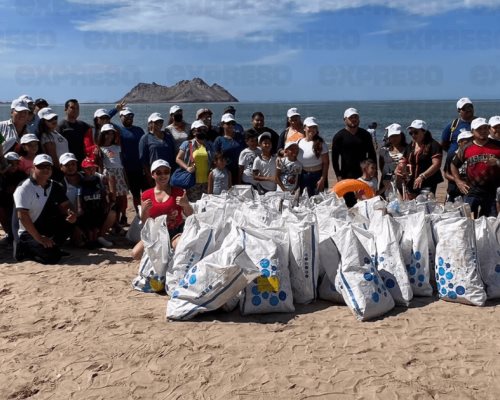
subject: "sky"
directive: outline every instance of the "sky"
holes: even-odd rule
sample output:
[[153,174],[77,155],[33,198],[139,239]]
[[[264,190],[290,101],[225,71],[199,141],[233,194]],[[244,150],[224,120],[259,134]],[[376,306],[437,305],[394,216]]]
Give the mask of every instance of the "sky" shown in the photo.
[[83,102],[115,102],[139,82],[155,83],[170,86],[183,79],[202,78],[209,86],[217,82],[241,101],[252,102],[359,100],[455,99],[465,96],[475,99],[499,99],[500,82],[500,1],[495,0],[213,0],[56,0],[0,0],[3,24],[0,30],[0,67],[1,101],[9,101],[23,94],[46,98],[52,105],[74,97]]

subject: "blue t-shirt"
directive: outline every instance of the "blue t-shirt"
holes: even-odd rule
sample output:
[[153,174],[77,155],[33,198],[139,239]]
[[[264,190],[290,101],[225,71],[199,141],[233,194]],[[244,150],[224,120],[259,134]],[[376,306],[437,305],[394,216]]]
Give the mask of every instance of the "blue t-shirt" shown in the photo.
[[159,159],[162,159],[166,161],[170,164],[172,170],[175,170],[177,165],[175,161],[176,155],[176,149],[173,137],[169,134],[165,134],[165,136],[162,140],[151,133],[147,133],[140,138],[139,145],[139,157],[141,164],[150,167],[153,162]]
[[217,137],[214,143],[214,148],[215,152],[222,152],[224,156],[227,160],[227,168],[234,173],[234,170],[238,171],[238,166],[239,156],[241,152],[244,148],[244,146],[236,140],[221,136],[222,137]]
[[142,166],[139,157],[139,143],[141,138],[144,134],[143,129],[137,126],[132,126],[128,128],[121,126],[120,129],[120,133],[122,152],[122,160],[124,168],[128,172],[135,172],[142,171]]
[[450,145],[448,150],[448,154],[454,154],[458,150],[458,146],[457,139],[459,134],[463,131],[471,131],[471,122],[467,122],[459,119],[455,130],[451,134],[451,127],[454,120],[449,123],[445,128],[442,133],[441,138],[441,143],[450,142]]

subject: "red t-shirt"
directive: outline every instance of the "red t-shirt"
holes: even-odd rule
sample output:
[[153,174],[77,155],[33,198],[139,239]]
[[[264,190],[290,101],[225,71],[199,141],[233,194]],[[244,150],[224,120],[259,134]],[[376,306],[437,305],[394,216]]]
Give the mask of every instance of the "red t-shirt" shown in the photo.
[[149,212],[150,217],[155,218],[162,215],[167,215],[167,228],[170,230],[176,228],[181,225],[183,221],[182,212],[182,208],[176,204],[176,198],[183,196],[183,190],[176,187],[171,187],[171,194],[166,202],[158,202],[155,197],[154,192],[154,187],[143,192],[141,197],[143,201],[150,199],[153,204]]

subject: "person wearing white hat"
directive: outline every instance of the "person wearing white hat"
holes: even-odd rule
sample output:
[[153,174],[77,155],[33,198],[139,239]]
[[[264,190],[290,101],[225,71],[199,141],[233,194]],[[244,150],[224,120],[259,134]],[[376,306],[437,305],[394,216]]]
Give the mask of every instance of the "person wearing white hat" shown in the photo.
[[263,132],[258,138],[259,147],[261,148],[261,154],[255,158],[252,169],[253,173],[253,177],[256,182],[259,193],[263,194],[267,192],[276,190],[276,156],[272,154],[272,143],[271,134],[268,132]]
[[283,157],[278,157],[276,163],[276,178],[278,186],[277,191],[289,192],[295,194],[299,186],[300,176],[302,172],[302,164],[298,161],[299,147],[296,142],[287,142],[285,145]]
[[471,131],[471,123],[474,118],[474,107],[471,99],[467,97],[463,97],[458,100],[456,104],[456,108],[459,116],[449,123],[444,129],[441,135],[441,144],[444,150],[448,152],[448,154],[454,154],[457,150],[458,147],[457,138],[460,132],[465,131]]
[[29,109],[29,113],[27,123],[27,132],[34,134],[38,134],[38,130],[39,118],[37,114],[38,110],[36,106],[35,102],[31,96],[24,94],[19,97],[19,100],[23,101],[27,104]]
[[[332,166],[338,181],[345,179],[357,179],[363,174],[360,166],[361,162],[367,159],[377,160],[377,158],[373,143],[372,136],[364,129],[360,127],[360,119],[358,110],[352,107],[345,110],[343,115],[345,127],[336,133],[332,141]],[[356,202],[356,198],[353,193],[349,193],[344,196],[348,207],[352,207]]]
[[77,216],[70,208],[70,204],[65,194],[65,190],[61,184],[51,179],[53,163],[52,158],[46,154],[38,154],[33,161],[33,168],[30,178],[24,181],[14,192],[14,198],[19,224],[18,234],[19,238],[14,256],[19,262],[28,259],[47,264],[56,264],[64,254],[60,249],[61,244],[68,238],[72,230],[72,226],[76,221]]
[[[57,130],[68,142],[68,150],[75,155],[80,165],[83,159],[93,151],[92,145],[94,145],[92,127],[87,123],[79,119],[80,110],[80,106],[77,99],[70,99],[65,102],[64,107],[65,116],[59,124]],[[90,146],[87,153],[86,145]]]
[[239,181],[239,156],[245,146],[240,141],[236,140],[234,128],[236,122],[233,115],[228,112],[221,117],[221,122],[224,134],[225,135],[217,137],[214,143],[214,152],[219,152],[223,154],[227,161],[227,168],[231,173],[232,182],[235,183]]
[[20,159],[19,165],[19,169],[28,175],[30,173],[33,166],[33,161],[35,157],[39,151],[39,140],[36,135],[32,134],[26,134],[21,137],[20,142],[21,147],[19,151]]
[[278,150],[284,149],[285,143],[289,142],[298,142],[299,140],[304,138],[304,128],[302,122],[301,116],[297,108],[293,107],[287,110],[286,118],[286,127],[284,131],[280,134],[277,145]]
[[28,105],[24,100],[16,99],[11,102],[11,118],[0,122],[0,143],[2,146],[3,154],[15,150],[21,136],[27,132],[27,126],[30,110]]
[[379,165],[382,172],[382,183],[385,191],[390,188],[392,180],[396,182],[397,189],[402,193],[402,182],[395,174],[396,169],[405,152],[408,145],[406,139],[405,135],[400,124],[394,123],[385,128],[386,132],[385,137],[387,137],[387,145],[379,149]]
[[[483,118],[476,118],[472,121],[471,126],[473,137],[473,141],[458,150],[451,164],[451,172],[458,188],[464,196],[464,202],[468,203],[474,216],[479,217],[484,216],[488,217],[497,215],[496,204],[496,195],[497,189],[500,185],[500,144],[488,137],[489,129],[489,125],[487,120]],[[466,174],[467,178],[465,181],[460,175],[460,169],[466,162]]]
[[494,116],[489,119],[488,123],[490,127],[490,130],[489,137],[493,140],[500,142],[500,116]]
[[184,141],[188,139],[188,124],[184,121],[183,116],[183,110],[179,105],[175,105],[170,107],[169,114],[169,119],[167,129],[173,137],[176,145],[176,150],[178,150],[180,146]]
[[155,184],[151,174],[150,167],[154,161],[161,159],[166,160],[173,169],[175,169],[176,147],[173,137],[170,133],[163,130],[164,119],[160,113],[154,111],[148,118],[148,133],[142,136],[139,142],[139,158],[144,171],[144,174],[148,183],[148,187],[152,187]]
[[[69,151],[68,141],[57,131],[57,123],[58,117],[56,113],[52,111],[52,109],[47,107],[40,110],[38,114],[40,121],[38,128],[40,138],[41,150],[45,153],[50,155],[54,161],[55,168],[59,168],[59,157],[64,153],[70,152]],[[56,179],[60,177],[56,169]]]
[[[443,169],[443,173],[444,177],[448,181],[447,190],[447,197],[446,201],[451,202],[455,201],[458,196],[463,196],[457,186],[454,178],[451,171],[451,164],[456,153],[451,154],[447,154],[447,155]],[[469,131],[461,131],[457,138],[457,142],[460,149],[472,142],[473,138],[473,134]],[[459,174],[462,179],[465,180],[467,179],[466,170],[466,162],[459,169]]]

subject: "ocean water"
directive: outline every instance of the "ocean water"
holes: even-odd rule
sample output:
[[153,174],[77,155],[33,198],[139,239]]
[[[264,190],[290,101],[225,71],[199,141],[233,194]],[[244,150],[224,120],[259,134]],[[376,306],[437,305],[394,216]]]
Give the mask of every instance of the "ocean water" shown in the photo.
[[[377,134],[380,138],[383,134],[383,128],[394,122],[406,127],[415,119],[422,119],[426,121],[434,137],[439,140],[443,128],[452,120],[457,117],[456,100],[430,101],[361,101],[345,102],[341,101],[323,102],[269,103],[232,103],[237,110],[236,119],[245,128],[251,127],[251,116],[254,111],[264,112],[266,125],[279,133],[284,129],[286,122],[286,111],[292,107],[297,107],[303,118],[310,116],[316,117],[322,137],[329,143],[337,131],[343,127],[343,112],[347,107],[356,107],[360,111],[361,126],[365,128],[372,122],[378,122]],[[148,116],[153,112],[159,112],[168,120],[168,110],[172,104],[166,103],[152,104],[129,104],[135,115],[134,124],[146,128]],[[200,108],[210,108],[214,113],[213,118],[214,124],[218,123],[224,109],[229,103],[185,103],[180,105],[184,111],[184,119],[190,123],[194,120],[196,111]],[[494,115],[500,115],[500,100],[474,100],[476,116],[488,118]],[[80,119],[92,124],[94,110],[100,108],[112,109],[114,104],[81,104]],[[1,104],[0,109],[0,120],[9,119],[10,109],[10,104]],[[64,114],[64,105],[53,105],[53,110],[62,118]],[[112,121],[119,124],[119,119],[116,115]]]

